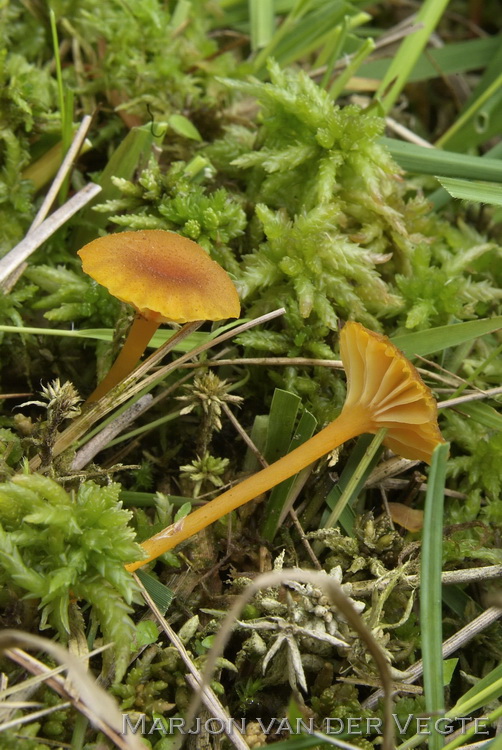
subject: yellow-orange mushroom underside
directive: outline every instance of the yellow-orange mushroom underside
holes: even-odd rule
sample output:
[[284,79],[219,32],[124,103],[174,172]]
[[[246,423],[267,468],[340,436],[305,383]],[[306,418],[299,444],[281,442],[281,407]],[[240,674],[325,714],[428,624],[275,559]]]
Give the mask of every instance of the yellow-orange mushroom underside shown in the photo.
[[340,338],[341,357],[347,373],[348,384],[346,401],[339,417],[309,440],[263,470],[245,480],[140,545],[148,555],[146,559],[126,566],[132,572],[172,548],[223,516],[297,473],[346,441],[363,433],[375,433],[382,428],[388,429],[383,443],[405,458],[430,462],[434,448],[444,441],[437,425],[437,405],[428,387],[424,384],[415,368],[388,338],[373,332],[356,322],[348,322],[341,331]]

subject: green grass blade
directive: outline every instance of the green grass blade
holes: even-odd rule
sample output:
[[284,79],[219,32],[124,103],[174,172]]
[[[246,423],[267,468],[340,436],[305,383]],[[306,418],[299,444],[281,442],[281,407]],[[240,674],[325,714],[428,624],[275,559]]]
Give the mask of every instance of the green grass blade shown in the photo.
[[484,182],[476,182],[454,178],[438,177],[439,182],[448,192],[453,198],[492,205],[502,206],[502,185],[496,183]]
[[387,432],[387,428],[381,428],[373,437],[367,448],[356,469],[351,476],[347,484],[323,526],[326,528],[330,528],[336,525],[344,509],[355,500],[366,475],[372,466]]
[[[272,542],[276,534],[283,515],[284,508],[288,506],[291,492],[295,487],[298,478],[310,471],[309,466],[307,468],[276,486],[272,491],[266,505],[265,518],[261,531],[263,537],[268,541]],[[317,425],[317,421],[313,415],[306,410],[302,415],[298,425],[294,433],[289,446],[288,452],[301,445],[312,436]]]
[[488,703],[498,699],[502,694],[502,664],[499,665],[482,678],[459,699],[453,708],[449,710],[448,715],[453,716],[463,716],[475,711],[484,706]]
[[[447,203],[451,201],[451,196],[442,186],[428,196],[428,199],[432,204],[436,211],[444,207]],[[502,141],[501,141],[482,155],[481,159],[492,159],[493,161],[502,157]],[[481,179],[486,179],[486,174],[484,174]],[[460,160],[464,157],[460,156]],[[478,156],[473,158],[479,158]]]
[[[502,46],[501,35],[479,39],[475,39],[462,42],[452,42],[438,49],[429,48],[420,56],[408,77],[408,83],[423,81],[449,75],[459,74],[472,70],[484,69],[490,62],[495,54]],[[361,77],[380,80],[386,75],[387,71],[392,63],[392,59],[378,59],[364,64],[358,72]]]
[[[454,123],[437,141],[435,145],[442,148],[447,143],[453,148],[462,148],[462,142],[466,142],[470,145],[477,145],[472,143],[472,139],[466,137],[465,126],[474,120],[482,108],[490,102],[488,111],[500,112],[500,104],[502,100],[502,72],[499,75],[482,94],[480,94],[462,114],[458,117]],[[485,122],[483,130],[482,142],[492,134]],[[498,118],[496,118],[495,123],[491,123],[491,128],[498,128]],[[490,117],[487,111],[484,116]]]
[[[333,511],[347,487],[352,477],[366,454],[369,447],[372,441],[373,437],[369,435],[362,435],[358,439],[347,461],[336,485],[331,489],[326,498],[326,504],[331,511]],[[361,477],[351,493],[351,497],[345,506],[339,518],[339,522],[345,533],[350,536],[353,536],[355,514],[351,506],[352,499],[357,498],[367,478],[380,458],[378,453],[377,453]],[[327,514],[326,513],[321,522],[321,527],[326,527]]]
[[140,569],[137,569],[136,574],[161,613],[164,615],[166,613],[174,598],[174,592],[154,577]]
[[[291,64],[303,58],[307,55],[314,53],[327,41],[335,28],[346,21],[349,31],[366,20],[367,16],[363,13],[354,15],[350,6],[346,3],[334,2],[311,12],[291,29],[289,33],[280,41],[273,55],[282,66]],[[361,41],[357,39],[357,46],[360,47]],[[342,52],[348,51],[343,47]]]
[[281,457],[286,454],[290,443],[297,415],[301,400],[298,396],[282,389],[275,389],[271,405],[267,438],[264,454],[265,459],[269,464],[274,462]]
[[266,47],[270,42],[275,32],[275,26],[274,7],[273,0],[248,0],[251,31],[251,47],[253,51]]
[[457,153],[436,148],[429,148],[384,137],[379,140],[388,150],[401,167],[407,171],[419,174],[427,174],[444,177],[502,182],[502,160]]
[[484,143],[493,136],[498,136],[502,128],[502,89],[501,85],[502,76],[501,72],[502,64],[502,47],[499,45],[481,79],[462,109],[458,118],[439,140],[439,144],[448,144],[448,149],[464,151]]
[[[251,440],[258,450],[263,453],[265,448],[267,436],[269,419],[269,415],[257,415],[254,420],[250,436]],[[249,448],[248,448],[244,459],[243,468],[244,473],[249,474],[259,471],[262,467],[255,453]]]
[[335,80],[329,89],[330,96],[335,100],[341,95],[349,79],[355,74],[362,63],[371,53],[375,47],[374,41],[371,39],[366,39],[354,55],[347,66]]
[[424,0],[416,17],[416,24],[422,24],[422,28],[405,38],[401,44],[398,51],[385,75],[377,92],[385,112],[389,112],[409,79],[411,72],[448,4],[448,0]]
[[454,324],[398,336],[392,338],[392,342],[408,357],[415,355],[425,356],[448,348],[457,346],[465,342],[498,330],[502,327],[502,315],[488,319],[483,319]]
[[[502,715],[502,705],[492,711],[481,720],[479,727],[479,731],[476,731],[476,723],[464,733],[459,736],[443,747],[449,750],[454,750],[458,747],[469,747],[468,740],[476,734],[486,734],[490,732],[488,728],[491,724],[493,726]],[[502,735],[499,735],[490,741],[487,737],[485,744],[475,745],[480,750],[499,750],[502,746]]]
[[[449,444],[438,445],[434,450],[427,484],[428,488],[426,493],[421,562],[420,611],[422,657],[424,670],[424,692],[427,712],[433,715],[442,715],[444,707],[442,644],[442,611],[441,588],[443,525],[443,512],[444,490]],[[439,750],[444,745],[444,737],[432,728],[428,743],[429,750]]]

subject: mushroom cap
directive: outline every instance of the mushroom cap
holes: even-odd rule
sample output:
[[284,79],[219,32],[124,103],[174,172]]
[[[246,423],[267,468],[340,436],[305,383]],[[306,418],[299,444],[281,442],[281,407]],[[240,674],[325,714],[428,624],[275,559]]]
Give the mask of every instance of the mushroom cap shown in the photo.
[[444,442],[437,423],[437,404],[429,388],[425,385],[416,369],[399,349],[386,337],[367,329],[359,323],[350,321],[343,328],[340,335],[341,356],[347,375],[348,389],[343,411],[358,406],[366,409],[371,423],[370,432],[375,433],[384,426],[388,431],[383,443],[397,454],[412,460],[421,460],[430,463],[433,450],[439,444]]
[[138,312],[148,319],[181,323],[198,320],[219,320],[231,317],[240,317],[240,303],[236,289],[229,276],[219,264],[212,260],[204,249],[192,240],[172,232],[161,230],[143,230],[115,233],[94,240],[78,251],[85,272],[117,298],[134,306]]

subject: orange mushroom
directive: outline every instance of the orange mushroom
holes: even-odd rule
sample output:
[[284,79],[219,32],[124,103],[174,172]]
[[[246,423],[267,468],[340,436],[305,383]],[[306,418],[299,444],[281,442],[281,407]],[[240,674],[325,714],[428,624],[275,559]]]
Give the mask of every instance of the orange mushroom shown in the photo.
[[78,251],[85,272],[117,298],[132,305],[138,311],[121,352],[106,376],[87,400],[91,402],[98,400],[133,370],[159,325],[164,322],[186,323],[201,320],[219,320],[240,315],[240,304],[236,289],[227,273],[199,245],[183,236],[163,230],[144,230],[123,232],[105,236],[91,242]]
[[437,425],[437,407],[434,397],[413,366],[388,338],[373,332],[354,322],[348,322],[340,333],[340,350],[348,381],[347,395],[341,414],[329,425],[303,444],[258,473],[248,478],[141,544],[148,556],[147,559],[125,566],[130,572],[149,562],[223,516],[280,483],[350,439],[364,433],[376,433],[382,428],[388,429],[383,443],[403,457],[430,462],[434,448],[444,441]]

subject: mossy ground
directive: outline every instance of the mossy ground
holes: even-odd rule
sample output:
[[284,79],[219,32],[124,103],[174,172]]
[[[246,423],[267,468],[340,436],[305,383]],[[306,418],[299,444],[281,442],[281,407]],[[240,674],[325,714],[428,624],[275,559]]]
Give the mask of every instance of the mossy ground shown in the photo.
[[[25,237],[59,166],[61,145],[67,148],[83,115],[93,114],[87,143],[59,194],[60,204],[91,180],[102,186],[101,194],[38,247],[20,278],[6,280],[0,299],[1,412],[0,417],[0,572],[3,627],[38,632],[83,651],[114,640],[114,649],[92,659],[91,668],[131,717],[145,713],[148,727],[159,717],[184,716],[191,697],[180,652],[163,640],[124,565],[139,556],[137,544],[260,466],[255,452],[241,440],[244,431],[269,463],[337,415],[345,397],[345,378],[338,367],[338,326],[349,318],[403,342],[427,358],[414,360],[439,401],[497,388],[502,373],[500,324],[502,290],[500,208],[451,200],[425,165],[405,172],[380,138],[397,120],[409,133],[458,153],[458,177],[470,178],[465,155],[500,159],[500,90],[485,93],[501,73],[501,55],[490,50],[502,20],[494,2],[456,2],[443,13],[436,32],[444,44],[431,65],[432,41],[391,110],[384,91],[374,92],[385,73],[367,41],[397,26],[404,8],[381,2],[363,9],[350,3],[213,1],[124,3],[62,0],[53,5],[56,46],[46,5],[5,0],[0,6],[0,251],[3,256]],[[392,667],[396,684],[424,653],[422,595],[410,581],[420,570],[422,533],[393,525],[385,509],[386,501],[423,510],[427,472],[423,465],[399,465],[384,452],[372,463],[370,482],[351,498],[337,529],[324,529],[327,517],[363,458],[370,440],[362,437],[316,465],[295,496],[295,513],[271,530],[266,514],[293,499],[294,487],[244,507],[156,563],[149,574],[175,594],[167,616],[197,668],[202,669],[223,616],[249,580],[271,568],[318,566],[343,585]],[[77,472],[71,468],[75,453],[91,437],[89,429],[60,456],[55,449],[57,433],[78,417],[82,401],[110,366],[132,320],[132,311],[83,274],[76,250],[104,232],[154,228],[176,231],[198,242],[233,277],[242,301],[242,317],[252,319],[284,306],[284,314],[198,356],[196,369],[175,368],[153,391],[154,405]],[[316,586],[294,584],[264,590],[245,606],[211,685],[231,715],[249,720],[249,746],[287,739],[287,732],[265,736],[255,719],[312,718],[321,729],[325,718],[381,718],[381,705],[364,705],[380,680],[365,642]],[[501,424],[496,395],[440,411],[440,426],[452,449],[446,467],[443,566],[446,572],[501,566],[502,499]],[[449,710],[488,674],[497,685],[502,633],[496,622],[455,653],[445,668],[444,706]],[[72,709],[0,733],[0,746],[98,748],[103,737]],[[498,587],[487,577],[445,588],[441,626],[445,640],[501,599]],[[431,711],[430,695],[400,693],[395,709],[399,717]],[[176,351],[176,355],[208,339],[218,327],[206,324]],[[501,688],[475,709],[497,719]],[[10,686],[27,676],[3,658]],[[33,698],[49,708],[57,702],[46,686]],[[479,61],[474,68],[458,45],[473,43]],[[380,740],[372,733],[349,741],[367,748]],[[158,750],[171,746],[159,735],[150,744]],[[217,355],[225,364],[206,364]]]

